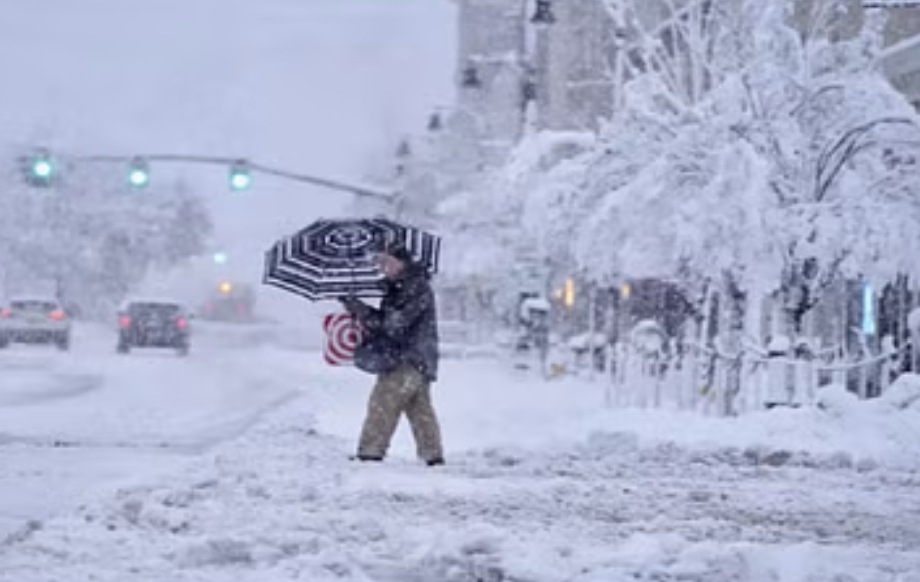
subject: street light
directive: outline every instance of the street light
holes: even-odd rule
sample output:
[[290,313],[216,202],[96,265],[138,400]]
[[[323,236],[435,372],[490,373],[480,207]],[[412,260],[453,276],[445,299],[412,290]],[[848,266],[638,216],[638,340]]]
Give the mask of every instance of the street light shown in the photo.
[[563,293],[564,297],[563,296],[564,305],[568,308],[573,308],[575,301],[575,283],[573,279],[570,278],[565,281]]
[[215,264],[222,265],[228,263],[228,255],[223,252],[216,252],[213,256],[213,260]]

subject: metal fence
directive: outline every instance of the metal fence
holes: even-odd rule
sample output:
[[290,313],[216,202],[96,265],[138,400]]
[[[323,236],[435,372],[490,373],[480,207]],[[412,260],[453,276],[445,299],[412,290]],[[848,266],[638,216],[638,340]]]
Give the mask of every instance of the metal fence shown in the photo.
[[[609,372],[606,399],[608,406],[666,408],[698,411],[705,414],[733,415],[780,406],[808,406],[816,404],[819,388],[833,384],[843,385],[862,399],[879,395],[887,389],[898,369],[901,352],[891,351],[857,361],[844,361],[832,354],[819,355],[808,359],[769,357],[749,352],[736,355],[726,355],[710,347],[683,345],[671,355],[644,352],[628,345],[619,345],[608,350],[606,368]],[[733,383],[729,378],[734,373],[740,380]]]

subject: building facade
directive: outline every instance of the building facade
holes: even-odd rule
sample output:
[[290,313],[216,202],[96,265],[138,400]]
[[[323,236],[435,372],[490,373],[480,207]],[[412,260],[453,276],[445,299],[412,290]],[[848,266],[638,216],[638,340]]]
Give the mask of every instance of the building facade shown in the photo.
[[886,30],[883,64],[886,74],[894,87],[904,94],[920,112],[920,1],[913,2],[901,2],[896,5],[892,3],[879,9],[886,10],[889,14]]
[[457,95],[455,103],[447,113],[447,125],[456,133],[476,139],[484,165],[493,165],[501,162],[506,154],[520,139],[524,125],[523,94],[527,70],[525,51],[526,2],[519,0],[459,0],[458,13],[459,22],[457,64]]
[[[468,117],[485,144],[493,144],[497,159],[518,141],[527,120],[525,104],[531,96],[536,103],[535,124],[542,130],[596,130],[604,118],[609,118],[617,104],[617,81],[624,78],[618,64],[620,41],[630,36],[625,16],[627,8],[633,11],[628,25],[637,26],[680,48],[680,42],[667,37],[674,32],[668,24],[692,9],[707,5],[711,0],[551,0],[552,24],[541,25],[532,23],[536,0],[455,0],[459,3],[458,98],[457,115]],[[811,29],[830,0],[798,0],[792,19],[802,34],[823,33],[833,39],[851,37],[859,32],[871,11],[884,11],[888,17],[884,35],[883,68],[891,83],[920,109],[920,0],[849,0],[849,9],[835,13],[826,30],[818,31]],[[475,70],[477,85],[467,83],[470,70]]]
[[535,61],[537,79],[536,96],[538,123],[540,128],[553,130],[597,130],[602,120],[612,115],[615,102],[613,98],[615,78],[615,23],[604,0],[567,0],[552,3],[556,22],[536,32]]

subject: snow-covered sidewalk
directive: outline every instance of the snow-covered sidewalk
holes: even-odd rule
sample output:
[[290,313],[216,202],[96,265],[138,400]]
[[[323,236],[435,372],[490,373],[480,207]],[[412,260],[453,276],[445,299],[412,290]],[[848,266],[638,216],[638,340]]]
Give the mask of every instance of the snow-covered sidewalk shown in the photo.
[[306,379],[303,397],[235,440],[190,463],[185,471],[157,484],[126,488],[86,503],[79,511],[27,527],[0,544],[0,581],[278,581],[282,580],[595,582],[619,580],[873,582],[920,580],[920,481],[916,460],[920,442],[917,411],[850,406],[832,398],[830,411],[786,411],[729,420],[657,411],[603,411],[600,385],[573,382],[545,383],[505,371],[492,363],[447,363],[437,395],[449,452],[447,467],[428,469],[412,460],[410,443],[402,427],[392,458],[380,466],[348,462],[369,382],[355,372],[321,370],[305,359],[278,360],[272,364]]

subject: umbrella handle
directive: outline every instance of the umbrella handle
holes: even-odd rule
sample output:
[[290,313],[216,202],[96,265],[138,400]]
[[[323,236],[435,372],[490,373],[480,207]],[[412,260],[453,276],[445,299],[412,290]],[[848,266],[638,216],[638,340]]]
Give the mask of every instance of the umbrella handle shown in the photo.
[[349,240],[349,263],[351,267],[352,288],[349,293],[349,299],[357,299],[356,295],[354,290],[357,285],[357,277],[355,265],[354,254],[354,250],[353,243]]

